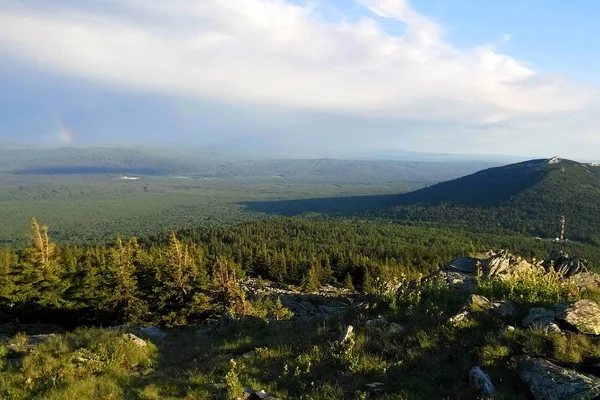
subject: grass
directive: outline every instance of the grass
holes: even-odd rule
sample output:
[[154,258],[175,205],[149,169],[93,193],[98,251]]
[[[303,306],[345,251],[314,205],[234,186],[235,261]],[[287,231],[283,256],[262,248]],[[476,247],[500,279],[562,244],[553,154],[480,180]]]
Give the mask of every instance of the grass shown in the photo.
[[[24,356],[22,368],[8,363],[27,342],[23,333],[12,340],[18,350],[0,347],[0,398],[18,399],[231,399],[241,395],[244,388],[262,389],[280,399],[320,400],[325,399],[478,399],[478,394],[468,385],[468,372],[476,364],[490,375],[498,393],[497,399],[525,399],[526,390],[517,373],[512,356],[523,354],[546,358],[558,364],[576,368],[587,361],[600,358],[600,343],[584,335],[548,333],[534,329],[517,329],[500,334],[507,325],[519,326],[524,315],[504,316],[488,311],[472,309],[469,322],[455,327],[447,320],[464,306],[470,294],[432,280],[411,290],[400,291],[398,297],[368,311],[353,311],[338,317],[269,322],[256,318],[232,321],[211,327],[191,327],[170,331],[166,340],[140,348],[123,338],[122,333],[114,330],[84,329],[53,337]],[[551,277],[529,277],[514,281],[484,284],[479,291],[497,300],[514,300],[524,313],[531,306],[544,305],[557,300],[574,299],[582,297]],[[337,339],[348,323],[354,326],[354,336],[340,344]],[[380,323],[367,323],[380,315],[386,320]],[[382,383],[381,391],[374,391],[369,384]],[[400,325],[402,329],[389,330],[392,322]],[[530,296],[521,295],[527,290],[532,291]]]

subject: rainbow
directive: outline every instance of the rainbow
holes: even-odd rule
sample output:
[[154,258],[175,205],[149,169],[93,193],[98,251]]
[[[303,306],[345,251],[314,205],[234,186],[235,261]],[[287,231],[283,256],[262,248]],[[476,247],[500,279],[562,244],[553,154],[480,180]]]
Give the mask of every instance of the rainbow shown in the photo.
[[59,129],[58,136],[60,141],[65,144],[72,144],[75,139],[74,132],[73,134],[72,130],[63,123],[61,123]]

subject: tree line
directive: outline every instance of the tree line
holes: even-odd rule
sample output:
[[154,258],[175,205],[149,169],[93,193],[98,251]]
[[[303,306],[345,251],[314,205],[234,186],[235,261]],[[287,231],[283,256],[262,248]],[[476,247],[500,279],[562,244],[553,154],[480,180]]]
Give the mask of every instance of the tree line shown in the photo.
[[184,325],[225,313],[281,318],[287,314],[276,299],[263,298],[253,302],[247,299],[239,286],[239,280],[247,275],[271,280],[283,285],[296,285],[311,293],[326,283],[368,293],[375,291],[375,282],[393,279],[412,279],[420,275],[426,275],[443,266],[454,257],[496,248],[507,248],[526,257],[544,258],[556,245],[590,260],[595,266],[600,258],[599,248],[584,244],[555,244],[514,235],[477,235],[453,230],[353,221],[317,221],[295,218],[281,218],[216,228],[202,228],[170,232],[152,237],[117,238],[112,243],[92,245],[55,245],[47,228],[32,220],[29,246],[21,249],[5,249],[0,252],[0,322],[50,322],[67,326],[133,323],[149,323],[170,326]]

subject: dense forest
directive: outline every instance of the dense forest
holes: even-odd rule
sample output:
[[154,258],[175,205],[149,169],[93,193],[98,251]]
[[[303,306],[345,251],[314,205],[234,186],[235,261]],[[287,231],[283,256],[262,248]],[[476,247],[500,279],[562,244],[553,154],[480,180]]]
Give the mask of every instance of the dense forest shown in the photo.
[[344,286],[368,293],[376,290],[376,282],[395,278],[410,279],[420,274],[426,275],[443,266],[454,257],[483,251],[493,248],[507,248],[528,258],[543,258],[554,248],[559,247],[588,259],[596,266],[600,260],[600,248],[584,244],[560,244],[512,235],[478,235],[455,231],[368,222],[334,221],[322,222],[291,218],[283,218],[216,228],[202,228],[143,238],[116,239],[112,244],[78,246],[72,245],[57,246],[48,235],[48,230],[33,219],[29,247],[18,250],[5,249],[0,254],[0,322],[51,322],[69,326],[87,324],[150,323],[171,326],[200,321],[237,304],[236,296],[244,297],[229,285],[246,275],[264,278],[286,285],[299,285],[309,292],[324,284]]

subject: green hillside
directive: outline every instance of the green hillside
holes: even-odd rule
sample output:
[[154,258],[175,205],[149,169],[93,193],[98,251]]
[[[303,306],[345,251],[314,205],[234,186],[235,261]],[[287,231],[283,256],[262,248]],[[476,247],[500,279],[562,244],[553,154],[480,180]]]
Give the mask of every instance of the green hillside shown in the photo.
[[567,219],[567,237],[576,240],[600,240],[600,167],[568,160],[552,159],[548,160],[534,160],[502,167],[488,169],[465,177],[441,183],[397,197],[396,204],[390,207],[380,207],[378,215],[414,222],[432,222],[455,226],[477,231],[511,230],[530,235],[554,238],[560,233],[560,216],[565,215]]

